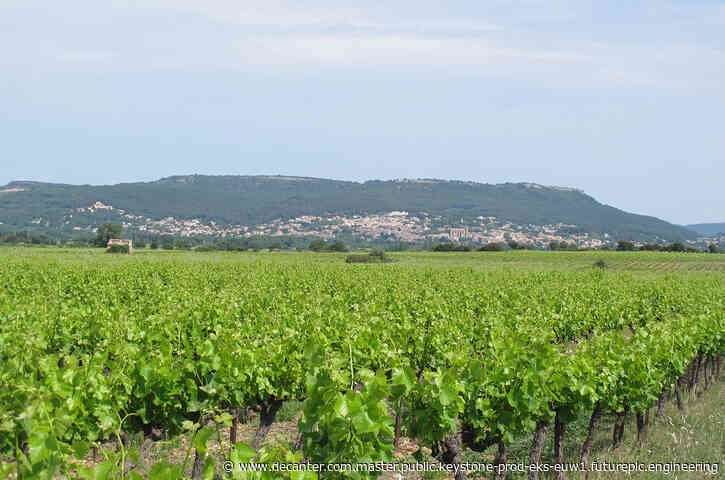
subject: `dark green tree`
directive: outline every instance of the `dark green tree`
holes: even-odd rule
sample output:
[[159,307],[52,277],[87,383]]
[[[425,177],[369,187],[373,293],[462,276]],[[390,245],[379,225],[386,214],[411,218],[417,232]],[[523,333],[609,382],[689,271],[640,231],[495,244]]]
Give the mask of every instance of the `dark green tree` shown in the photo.
[[122,233],[122,226],[116,223],[106,222],[98,228],[96,236],[94,240],[94,246],[104,248],[107,246],[109,240],[113,238],[120,238]]
[[189,248],[189,244],[186,240],[182,239],[176,239],[173,243],[174,250],[184,250]]
[[318,252],[325,250],[327,246],[327,244],[324,240],[320,239],[316,239],[311,241],[308,247],[309,249],[313,251]]
[[347,246],[341,241],[337,240],[339,241],[335,241],[332,245],[329,245],[328,250],[336,252],[347,252],[348,250]]
[[617,247],[615,248],[619,251],[633,251],[635,250],[635,246],[633,242],[624,240],[621,240],[617,242]]
[[530,248],[530,244],[529,244],[522,242],[518,242],[514,240],[509,240],[507,243],[509,247],[513,250],[525,250]]
[[681,242],[674,242],[666,247],[666,250],[672,252],[684,252],[687,250],[686,249],[685,245]]

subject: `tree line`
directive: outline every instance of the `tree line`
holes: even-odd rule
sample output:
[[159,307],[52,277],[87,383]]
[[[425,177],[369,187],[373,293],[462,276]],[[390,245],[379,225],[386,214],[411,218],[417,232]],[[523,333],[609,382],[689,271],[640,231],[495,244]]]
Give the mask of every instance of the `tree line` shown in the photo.
[[718,245],[714,243],[710,243],[705,249],[701,249],[687,245],[681,242],[675,242],[665,245],[654,243],[648,243],[637,245],[630,241],[621,240],[617,242],[616,249],[618,251],[652,251],[675,252],[698,253],[723,253],[723,249]]
[[[107,222],[99,227],[94,236],[80,234],[74,237],[55,237],[46,233],[27,231],[0,231],[0,244],[24,244],[87,248],[92,247],[105,248],[110,238],[127,238],[133,241],[134,248],[141,249],[216,251],[299,250],[309,250],[317,252],[344,252],[358,248],[373,248],[391,251],[399,251],[423,249],[438,252],[449,252],[527,250],[541,249],[529,243],[510,240],[503,242],[491,242],[479,245],[445,242],[434,244],[429,241],[419,244],[408,242],[384,240],[368,241],[347,236],[327,241],[311,235],[306,237],[292,236],[262,236],[211,238],[202,236],[194,237],[182,237],[134,231],[124,234],[122,224]],[[713,243],[702,249],[678,241],[665,245],[651,242],[638,245],[628,240],[618,240],[614,248],[617,251],[653,251],[699,253],[725,253],[725,248]],[[581,248],[575,242],[557,241],[550,241],[546,249],[553,251],[569,251],[590,250],[590,248]],[[611,246],[605,245],[598,250],[610,250]]]

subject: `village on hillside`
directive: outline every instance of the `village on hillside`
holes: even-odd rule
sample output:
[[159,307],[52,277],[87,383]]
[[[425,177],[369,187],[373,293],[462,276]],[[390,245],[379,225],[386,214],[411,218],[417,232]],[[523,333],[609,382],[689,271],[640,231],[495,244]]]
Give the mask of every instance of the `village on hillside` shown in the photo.
[[[77,208],[67,214],[62,222],[76,231],[94,232],[100,221],[117,220],[126,230],[158,235],[167,235],[183,237],[208,236],[221,238],[263,236],[315,236],[326,239],[333,239],[342,234],[351,235],[362,240],[386,240],[406,242],[422,242],[426,241],[468,243],[480,244],[513,241],[533,248],[546,246],[552,241],[572,243],[581,248],[598,248],[613,241],[606,232],[599,237],[577,230],[576,225],[562,224],[535,225],[531,224],[519,225],[492,217],[478,217],[472,220],[447,221],[441,217],[425,214],[414,215],[404,211],[394,211],[376,214],[345,216],[338,215],[324,216],[303,216],[287,219],[279,219],[255,225],[222,225],[213,221],[205,223],[199,219],[180,219],[169,217],[157,220],[139,215],[97,201],[90,206]],[[43,218],[35,218],[32,223],[43,224]]]

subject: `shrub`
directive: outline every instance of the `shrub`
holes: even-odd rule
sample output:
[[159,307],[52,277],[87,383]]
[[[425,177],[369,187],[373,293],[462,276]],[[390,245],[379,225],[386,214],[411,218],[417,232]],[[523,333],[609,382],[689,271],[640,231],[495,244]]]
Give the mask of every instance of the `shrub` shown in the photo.
[[466,252],[471,251],[471,247],[468,245],[461,245],[450,243],[442,243],[433,247],[432,251],[439,252]]
[[505,250],[504,244],[502,243],[487,243],[482,246],[477,250],[480,251],[496,251],[500,252]]
[[382,250],[374,250],[367,254],[354,254],[346,256],[346,263],[388,263],[394,261]]
[[388,258],[384,250],[380,249],[375,249],[368,254],[372,258],[377,258],[383,261],[387,260]]

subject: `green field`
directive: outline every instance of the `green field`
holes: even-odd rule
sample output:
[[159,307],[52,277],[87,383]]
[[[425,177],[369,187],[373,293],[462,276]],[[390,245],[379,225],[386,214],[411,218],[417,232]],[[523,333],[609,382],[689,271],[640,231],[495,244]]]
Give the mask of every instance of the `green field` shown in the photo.
[[[666,252],[627,252],[605,251],[554,252],[546,251],[470,252],[442,252],[409,251],[389,253],[403,266],[442,267],[499,268],[509,266],[519,269],[540,270],[569,270],[590,269],[597,260],[603,260],[610,269],[627,272],[725,272],[725,254],[701,254]],[[206,261],[215,263],[269,261],[277,263],[341,263],[348,254],[342,253],[285,252],[201,252],[153,250],[134,251],[133,261],[164,261],[170,259],[193,262]],[[52,261],[63,258],[85,261],[92,258],[96,261],[115,261],[119,258],[106,258],[102,249],[13,248],[9,247],[0,247],[2,254],[17,257],[42,258]]]
[[[399,252],[389,264],[345,264],[345,254],[294,252],[227,253],[141,250],[130,256],[105,254],[102,250],[7,248],[0,251],[0,468],[9,476],[48,478],[61,475],[97,479],[129,476],[156,479],[225,476],[223,461],[296,462],[303,458],[315,463],[413,462],[419,459],[458,467],[467,462],[506,463],[494,454],[505,451],[509,461],[579,462],[583,442],[591,436],[590,460],[723,461],[725,446],[714,432],[700,439],[700,448],[665,449],[649,444],[643,421],[649,417],[652,442],[662,442],[664,419],[686,418],[673,401],[679,394],[690,413],[711,405],[703,414],[722,424],[724,414],[715,392],[722,392],[720,365],[725,348],[725,255],[630,252]],[[639,424],[638,441],[625,453],[622,449],[633,441],[630,433],[614,451],[605,442],[614,421]],[[588,428],[594,412],[602,412],[598,427]],[[532,448],[532,438],[541,438],[542,449]],[[654,414],[660,402],[665,408],[663,417]],[[299,478],[285,473],[263,478]],[[235,478],[259,478],[238,471]],[[416,475],[440,479],[440,472]]]

